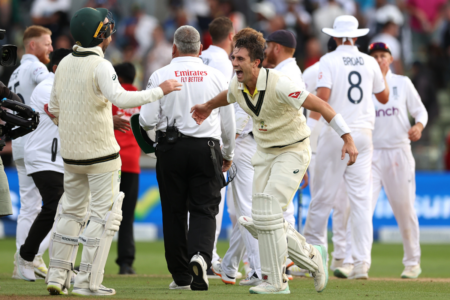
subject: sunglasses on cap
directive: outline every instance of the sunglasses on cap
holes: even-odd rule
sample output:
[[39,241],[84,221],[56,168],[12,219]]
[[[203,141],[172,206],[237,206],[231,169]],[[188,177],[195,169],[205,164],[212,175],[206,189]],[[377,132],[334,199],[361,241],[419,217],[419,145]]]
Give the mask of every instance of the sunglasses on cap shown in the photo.
[[381,51],[388,52],[390,55],[391,53],[390,49],[387,44],[380,42],[376,42],[371,44],[370,44],[368,48],[369,54],[371,54],[376,51]]

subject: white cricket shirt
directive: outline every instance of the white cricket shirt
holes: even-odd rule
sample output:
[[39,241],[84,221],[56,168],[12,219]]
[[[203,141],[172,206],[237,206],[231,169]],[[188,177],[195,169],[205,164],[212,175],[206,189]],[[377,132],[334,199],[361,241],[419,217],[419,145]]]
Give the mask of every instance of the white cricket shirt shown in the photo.
[[411,125],[408,116],[408,111],[415,120],[415,124],[419,122],[426,126],[428,119],[428,115],[426,110],[417,91],[409,78],[405,76],[396,75],[389,71],[386,77],[390,90],[390,94],[388,103],[382,104],[373,96],[373,101],[375,108],[376,115],[375,128],[373,132],[373,142],[374,148],[395,148],[411,144],[408,135]]
[[377,94],[381,92],[385,89],[384,79],[379,66],[373,57],[360,52],[356,46],[344,45],[339,45],[336,50],[323,56],[320,60],[317,88],[324,87],[331,89],[331,93],[328,102],[336,112],[341,114],[350,128],[359,128],[374,129],[375,114],[374,106],[372,100],[372,94]]
[[317,82],[319,71],[319,67],[320,63],[316,62],[315,64],[307,68],[303,73],[303,78],[305,85],[306,90],[311,93],[316,94],[316,90]]
[[[38,84],[46,78],[49,72],[46,66],[42,63],[41,63],[37,57],[31,54],[24,54],[22,57],[20,66],[15,70],[11,76],[8,84],[8,88],[19,96],[25,104],[30,105],[30,98],[33,91]],[[25,135],[12,141],[13,156],[13,160],[24,159],[24,146],[29,135]]]
[[40,121],[38,126],[35,130],[28,134],[28,138],[25,144],[25,149],[28,149],[25,153],[25,163],[27,175],[42,171],[54,171],[60,173],[64,173],[64,166],[62,158],[60,154],[60,140],[58,128],[44,110],[44,105],[49,103],[54,80],[54,73],[49,73],[46,79],[41,82],[34,90],[31,96],[31,107],[40,114]]
[[231,80],[233,76],[233,67],[228,54],[225,50],[212,44],[209,48],[201,53],[200,58],[202,59],[203,63],[220,71],[224,75],[228,85]]
[[303,80],[301,71],[296,62],[295,58],[288,58],[277,65],[274,69],[275,70],[279,71],[284,74],[291,78],[292,82],[293,81],[303,89],[305,88],[305,85]]
[[[140,114],[140,124],[147,131],[153,129],[156,125],[156,130],[166,131],[167,121],[171,127],[174,123],[181,133],[188,136],[199,138],[205,138],[209,137],[218,139],[222,138],[223,144],[222,152],[225,160],[231,160],[234,153],[236,127],[233,106],[229,105],[218,109],[214,109],[209,117],[199,126],[191,116],[190,110],[194,105],[205,103],[213,98],[223,91],[228,89],[227,81],[220,71],[216,69],[204,64],[200,58],[194,57],[178,57],[173,59],[169,65],[154,72],[150,78],[147,87],[149,89],[159,86],[163,82],[169,79],[175,79],[182,83],[181,91],[176,91],[169,94],[157,101],[142,106]],[[227,131],[222,134],[221,128]]]

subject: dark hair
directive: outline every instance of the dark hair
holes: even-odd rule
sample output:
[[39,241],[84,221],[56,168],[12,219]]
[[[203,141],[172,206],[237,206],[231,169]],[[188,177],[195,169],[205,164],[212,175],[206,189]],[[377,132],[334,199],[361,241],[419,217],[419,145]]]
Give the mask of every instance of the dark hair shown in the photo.
[[230,19],[226,17],[218,17],[213,20],[209,25],[209,32],[212,38],[213,43],[219,43],[226,39],[229,33],[233,32],[234,28],[232,23]]
[[244,48],[248,50],[250,58],[251,61],[255,61],[257,59],[261,60],[260,61],[260,65],[259,63],[258,68],[262,68],[262,63],[264,59],[264,49],[261,45],[261,44],[258,40],[258,36],[254,34],[249,34],[251,35],[244,36],[236,41],[235,49],[236,48]]
[[51,57],[49,67],[51,72],[54,65],[58,65],[64,57],[65,57],[73,52],[73,51],[74,50],[70,49],[61,48],[56,50],[51,53]]
[[118,76],[122,79],[123,83],[131,84],[133,83],[135,78],[136,72],[134,65],[130,63],[126,62],[124,63],[118,64],[114,66],[114,68]]

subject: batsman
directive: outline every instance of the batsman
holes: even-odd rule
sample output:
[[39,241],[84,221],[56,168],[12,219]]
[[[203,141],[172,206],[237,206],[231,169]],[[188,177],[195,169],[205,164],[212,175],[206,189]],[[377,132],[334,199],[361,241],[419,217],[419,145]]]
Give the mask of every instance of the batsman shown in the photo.
[[112,64],[104,58],[104,52],[111,41],[111,35],[115,32],[112,14],[106,9],[83,8],[75,13],[70,24],[70,30],[76,42],[72,54],[65,57],[60,63],[56,72],[49,104],[46,112],[58,126],[61,143],[60,152],[64,162],[64,193],[61,198],[52,231],[49,249],[50,259],[49,269],[46,280],[47,288],[51,295],[67,294],[73,275],[73,270],[79,242],[84,244],[79,272],[75,279],[72,294],[86,296],[106,296],[115,294],[115,290],[101,285],[106,261],[114,234],[118,231],[122,218],[122,202],[125,195],[119,191],[121,162],[118,145],[114,135],[112,115],[112,104],[122,108],[132,108],[156,101],[174,90],[180,90],[181,85],[175,80],[169,80],[154,89],[138,92],[125,91],[120,84]]
[[204,104],[195,106],[191,109],[192,117],[200,125],[215,108],[237,102],[253,119],[253,135],[257,144],[257,150],[251,161],[254,167],[252,218],[245,216],[239,217],[239,222],[259,241],[262,281],[260,285],[250,288],[251,294],[290,294],[288,280],[285,274],[287,253],[295,264],[310,271],[314,278],[315,289],[319,292],[323,291],[327,285],[328,275],[326,264],[327,253],[325,247],[307,244],[305,238],[301,235],[283,218],[283,214],[296,192],[308,167],[311,155],[309,140],[310,131],[301,112],[301,107],[320,113],[327,122],[345,142],[341,153],[337,153],[343,160],[347,152],[350,157],[349,164],[354,164],[358,153],[350,134],[350,130],[341,115],[337,114],[326,102],[308,92],[301,86],[282,73],[275,70],[262,68],[264,50],[256,35],[247,35],[237,40],[231,57],[236,76],[232,79],[228,91],[220,94]]

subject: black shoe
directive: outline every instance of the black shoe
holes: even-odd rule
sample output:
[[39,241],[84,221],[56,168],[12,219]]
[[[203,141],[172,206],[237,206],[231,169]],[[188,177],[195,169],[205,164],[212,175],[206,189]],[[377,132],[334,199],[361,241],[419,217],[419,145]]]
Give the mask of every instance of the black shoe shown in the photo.
[[119,274],[122,275],[132,275],[136,274],[135,270],[129,265],[125,264],[123,265],[121,265],[120,268]]

